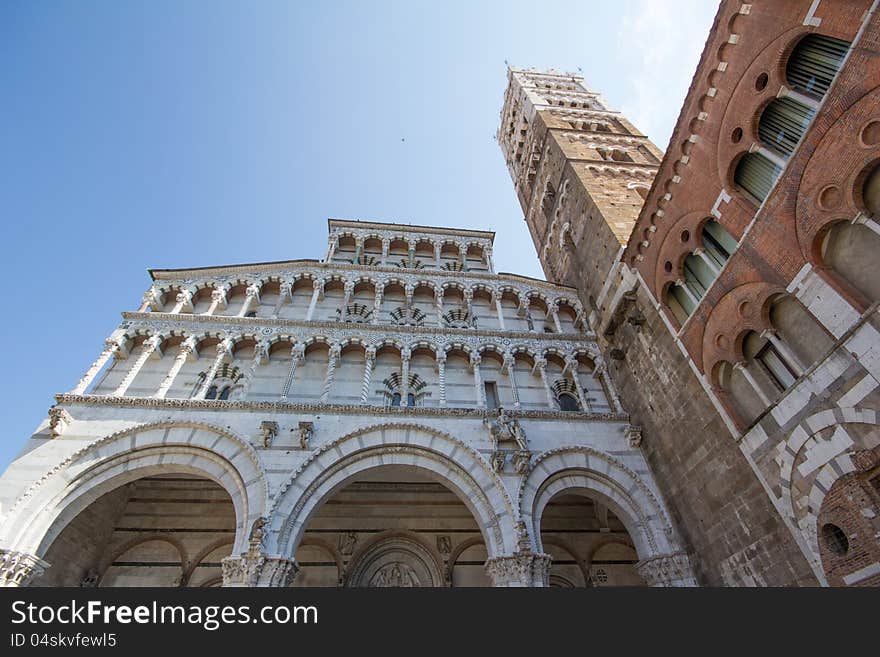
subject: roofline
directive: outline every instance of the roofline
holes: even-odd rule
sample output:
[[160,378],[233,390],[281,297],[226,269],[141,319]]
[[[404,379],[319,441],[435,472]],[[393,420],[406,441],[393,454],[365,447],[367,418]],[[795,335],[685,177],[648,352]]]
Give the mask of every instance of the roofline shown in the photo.
[[486,231],[460,228],[455,228],[414,224],[403,224],[391,222],[368,221],[333,218],[328,218],[328,231],[335,225],[355,227],[375,227],[381,229],[393,228],[405,232],[424,232],[429,231],[441,234],[456,235],[461,235],[487,238],[494,244],[495,231]]
[[291,260],[269,261],[204,266],[198,267],[193,267],[162,269],[151,268],[147,270],[151,277],[151,280],[156,280],[156,274],[171,273],[194,272],[208,270],[273,265],[282,265],[298,263],[313,263],[318,264],[323,261],[316,259],[295,259]]

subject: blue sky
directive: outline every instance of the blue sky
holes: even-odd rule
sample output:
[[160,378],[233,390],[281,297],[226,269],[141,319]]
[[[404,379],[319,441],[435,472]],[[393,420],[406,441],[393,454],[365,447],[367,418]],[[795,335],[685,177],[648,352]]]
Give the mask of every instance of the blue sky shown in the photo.
[[7,1],[0,3],[0,211],[2,218],[3,341],[7,371],[0,384],[4,405],[0,468],[5,468],[46,413],[55,393],[70,390],[97,354],[125,310],[135,310],[150,282],[146,269],[320,257],[326,246],[326,217],[370,219],[497,230],[495,257],[498,270],[542,276],[495,135],[505,84],[505,65],[576,71],[664,149],[718,5],[711,0],[656,0],[504,2],[215,2]]

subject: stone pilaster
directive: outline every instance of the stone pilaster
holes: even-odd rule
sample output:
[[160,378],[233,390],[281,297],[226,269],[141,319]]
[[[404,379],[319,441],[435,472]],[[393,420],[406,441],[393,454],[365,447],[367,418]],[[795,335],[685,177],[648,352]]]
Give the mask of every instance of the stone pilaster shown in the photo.
[[33,579],[43,574],[50,564],[35,556],[27,553],[4,549],[0,549],[0,587],[21,587],[28,586]]

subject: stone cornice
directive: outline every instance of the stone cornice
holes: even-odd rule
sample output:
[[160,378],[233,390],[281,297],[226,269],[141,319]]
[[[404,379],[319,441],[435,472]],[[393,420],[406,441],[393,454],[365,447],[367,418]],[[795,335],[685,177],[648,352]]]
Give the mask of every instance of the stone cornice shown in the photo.
[[[231,401],[192,399],[161,399],[149,397],[122,397],[95,395],[58,394],[54,397],[58,403],[70,406],[78,405],[168,409],[225,411],[232,410],[268,413],[283,413],[313,415],[325,415],[329,414],[412,417],[453,417],[477,419],[495,417],[495,412],[485,409],[457,407],[391,407],[351,404],[271,402],[267,401]],[[572,411],[505,409],[507,416],[523,419],[607,422],[629,422],[629,415],[614,413],[585,413]]]
[[[532,331],[512,331],[469,329],[460,329],[444,327],[395,325],[391,324],[352,323],[330,321],[312,321],[264,318],[249,318],[233,316],[214,316],[152,312],[131,312],[123,311],[122,316],[126,321],[161,327],[177,327],[185,329],[189,326],[198,326],[201,331],[207,331],[214,327],[224,332],[230,327],[237,327],[242,333],[268,333],[264,330],[273,327],[283,327],[313,329],[317,333],[324,333],[328,331],[391,335],[440,335],[448,338],[443,342],[466,342],[473,337],[536,341],[544,343],[558,343],[571,342],[595,344],[596,338],[595,333],[540,333]],[[269,333],[281,333],[270,329]]]
[[149,270],[153,280],[171,281],[176,283],[185,284],[198,280],[213,279],[225,276],[235,276],[239,277],[243,274],[274,274],[280,276],[285,273],[296,274],[311,270],[317,273],[318,269],[329,274],[338,274],[344,272],[363,274],[387,274],[378,278],[451,279],[455,280],[494,281],[500,284],[507,282],[524,283],[537,288],[554,291],[560,294],[577,295],[576,288],[529,277],[505,272],[497,273],[466,271],[451,271],[439,269],[418,269],[333,262],[328,263],[317,260],[292,260],[274,262],[228,265],[201,268]]
[[348,228],[360,230],[374,230],[386,232],[416,233],[416,234],[471,237],[488,240],[491,244],[495,235],[495,231],[488,231],[458,228],[403,224],[390,222],[364,221],[333,218],[328,218],[328,225],[329,233],[335,228]]

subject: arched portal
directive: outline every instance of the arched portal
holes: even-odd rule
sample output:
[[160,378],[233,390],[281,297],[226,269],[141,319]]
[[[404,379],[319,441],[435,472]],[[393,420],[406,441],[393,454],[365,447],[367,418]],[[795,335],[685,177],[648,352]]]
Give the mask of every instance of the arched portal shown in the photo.
[[[105,516],[123,513],[134,485],[143,488],[147,481],[164,492],[175,485],[168,479],[179,479],[178,489],[190,485],[204,488],[207,499],[219,500],[226,511],[223,515],[222,541],[234,544],[230,552],[238,554],[246,549],[248,532],[255,520],[266,513],[267,486],[258,457],[249,443],[225,429],[201,423],[168,421],[132,427],[102,438],[75,452],[39,480],[16,501],[0,530],[0,539],[10,550],[47,561],[51,566],[42,577],[49,581],[53,578],[88,580],[91,584],[95,580],[94,563],[78,564],[84,572],[50,575],[52,564],[47,558],[48,552],[65,531],[81,514]],[[183,544],[168,539],[169,532],[154,532],[179,548]],[[63,555],[57,565],[64,565],[63,539],[54,553]],[[188,568],[188,547],[181,558],[182,565]],[[150,532],[139,532],[141,539],[150,538]],[[163,547],[157,551],[167,557],[170,553]],[[191,508],[195,503],[191,500],[181,505]],[[118,546],[130,548],[135,545],[121,542]],[[193,556],[199,550],[193,543]],[[39,577],[32,584],[40,584]]]
[[[465,539],[478,532],[489,556],[509,554],[515,550],[514,508],[503,484],[486,460],[464,443],[438,430],[425,426],[405,424],[388,424],[361,429],[326,445],[301,466],[285,486],[271,515],[271,527],[266,539],[267,551],[292,557],[300,545],[309,545],[307,539],[318,529],[330,529],[331,535],[339,530],[326,527],[328,515],[353,503],[352,496],[363,500],[369,489],[386,484],[403,484],[422,488],[430,504],[432,495],[444,504],[434,504],[438,514],[444,509],[453,509]],[[450,553],[456,545],[451,536],[435,532],[448,528],[438,519],[437,524],[415,527],[417,537],[425,549],[437,556]],[[351,530],[372,529],[371,535],[390,530],[412,532],[414,519],[392,523],[387,511],[375,519],[378,524],[371,528],[361,524]],[[358,544],[363,545],[365,538],[344,533],[335,537],[337,551],[354,555]],[[364,506],[364,514],[370,514],[369,503]]]
[[[295,557],[300,567],[293,586],[402,587],[484,586],[489,584],[483,566],[486,559],[485,545],[479,525],[467,506],[446,486],[425,470],[406,465],[386,465],[360,473],[324,501],[307,526]],[[466,550],[468,559],[458,559]],[[474,562],[477,552],[482,558]]]
[[183,472],[146,477],[123,485],[103,495],[83,509],[55,538],[43,557],[51,566],[43,576],[34,580],[33,586],[154,586],[163,587],[198,586],[219,576],[221,559],[230,555],[235,532],[235,511],[229,494],[215,482]]
[[550,572],[550,586],[586,587],[595,586],[637,586],[646,584],[635,568],[638,558],[631,539],[625,526],[610,508],[582,491],[570,492],[565,490],[556,494],[548,503],[544,509],[541,521],[541,540],[544,551],[552,557]]

